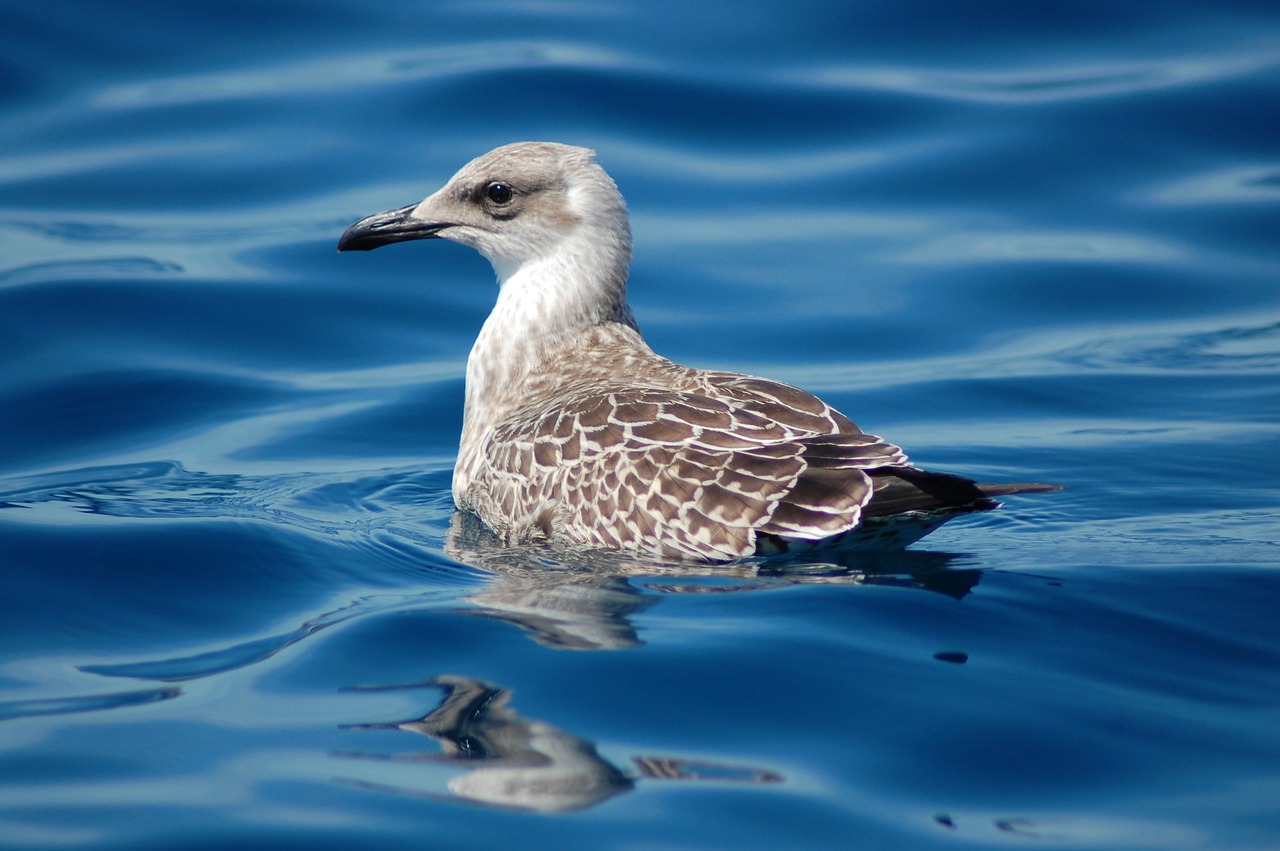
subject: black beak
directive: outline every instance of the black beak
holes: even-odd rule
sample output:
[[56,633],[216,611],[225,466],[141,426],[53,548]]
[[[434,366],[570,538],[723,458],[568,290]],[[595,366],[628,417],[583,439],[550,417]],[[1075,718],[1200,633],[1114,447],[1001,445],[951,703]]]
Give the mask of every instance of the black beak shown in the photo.
[[410,214],[418,205],[412,204],[401,208],[371,215],[352,224],[339,238],[337,251],[369,250],[395,242],[419,239],[436,238],[440,230],[451,226],[447,223],[430,223],[410,218]]

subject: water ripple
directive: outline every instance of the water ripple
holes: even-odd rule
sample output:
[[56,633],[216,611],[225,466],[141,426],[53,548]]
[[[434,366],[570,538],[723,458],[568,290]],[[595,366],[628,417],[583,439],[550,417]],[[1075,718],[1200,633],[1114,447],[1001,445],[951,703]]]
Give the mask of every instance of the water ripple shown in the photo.
[[[997,381],[1035,377],[1042,378],[1084,372],[1099,375],[1178,374],[1273,374],[1280,366],[1280,323],[1230,325],[1224,328],[1186,330],[1180,333],[1154,332],[1141,328],[1116,328],[1108,332],[1097,329],[1057,335],[1040,335],[971,357],[949,354],[944,358],[878,362],[873,370],[861,362],[781,366],[790,381],[817,390],[866,390],[879,387],[902,387],[917,383],[972,380]],[[760,366],[754,371],[768,373],[771,368]]]
[[[428,605],[439,606],[444,601],[453,601],[459,592],[455,590],[446,592],[421,592],[405,595],[386,595],[358,599],[340,608],[315,617],[289,631],[189,655],[145,661],[78,666],[80,671],[101,676],[156,680],[164,682],[180,682],[216,676],[259,663],[323,630],[356,618],[389,611]],[[0,720],[3,716],[4,706],[0,704]]]
[[1113,232],[1008,230],[998,231],[954,233],[899,254],[901,260],[908,262],[945,264],[1025,261],[1159,263],[1175,261],[1185,256],[1182,250],[1165,242],[1143,236]]
[[58,508],[84,514],[135,519],[235,519],[263,521],[328,537],[365,541],[374,531],[420,528],[441,543],[452,509],[451,499],[420,470],[382,470],[364,474],[342,473],[255,476],[193,472],[172,461],[67,470],[7,480],[0,491],[0,509],[36,509],[39,517],[56,521]]
[[399,52],[377,52],[302,60],[293,63],[147,81],[106,87],[96,95],[95,106],[105,109],[131,109],[193,104],[351,90],[365,90],[371,85],[389,82],[407,82],[503,71],[558,67],[602,69],[624,67],[634,71],[651,63],[647,61],[606,49],[572,42],[484,41]]
[[166,278],[182,274],[185,270],[177,263],[140,256],[136,257],[114,257],[32,263],[0,270],[0,287],[11,286],[58,280],[92,280],[148,278]]
[[986,101],[1009,104],[1030,104],[1075,99],[1091,99],[1129,95],[1154,90],[1195,85],[1248,75],[1273,68],[1280,64],[1280,57],[1273,50],[1250,56],[1173,58],[1169,60],[1108,65],[1080,65],[1052,68],[1029,68],[984,73],[866,66],[836,66],[787,75],[792,78],[841,89],[884,91],[962,101]]
[[87,712],[143,705],[173,699],[181,694],[180,688],[173,687],[60,698],[19,700],[0,702],[0,721],[19,718]]
[[1155,203],[1176,206],[1224,204],[1256,204],[1280,202],[1280,162],[1253,166],[1242,166],[1213,171],[1181,178],[1143,193],[1143,197]]
[[1061,351],[1056,356],[1060,361],[1106,372],[1138,368],[1165,371],[1193,372],[1270,373],[1280,368],[1280,322],[1265,325],[1235,327],[1177,335],[1158,334],[1149,336],[1098,338]]
[[62,243],[116,243],[135,246],[140,243],[177,244],[181,245],[231,243],[247,244],[278,243],[300,238],[330,237],[346,225],[346,219],[331,215],[318,216],[302,202],[291,208],[281,205],[247,214],[243,211],[228,211],[208,216],[189,212],[159,216],[152,214],[134,215],[118,213],[98,218],[81,218],[51,217],[35,213],[9,214],[0,217],[0,228],[32,233]]

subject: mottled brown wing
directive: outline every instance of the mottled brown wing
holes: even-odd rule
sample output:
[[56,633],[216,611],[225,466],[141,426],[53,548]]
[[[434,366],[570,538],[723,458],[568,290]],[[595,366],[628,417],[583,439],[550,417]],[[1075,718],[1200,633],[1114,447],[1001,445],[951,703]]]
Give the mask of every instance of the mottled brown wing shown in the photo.
[[907,456],[898,446],[886,442],[874,435],[858,432],[851,434],[846,433],[819,435],[799,439],[805,448],[805,457],[810,466],[833,470],[862,469],[866,470],[907,465]]
[[[490,492],[506,515],[549,536],[594,546],[621,547],[671,557],[730,559],[754,554],[757,532],[816,539],[853,528],[871,491],[863,468],[900,463],[901,451],[866,434],[815,434],[798,428],[801,424],[830,431],[832,424],[804,411],[814,419],[785,422],[706,396],[654,390],[630,390],[583,397],[555,412],[501,428],[490,443]],[[520,520],[523,512],[543,512],[545,516]]]
[[806,540],[818,540],[852,530],[860,522],[863,508],[873,497],[873,482],[866,471],[874,471],[888,466],[897,467],[905,462],[905,457],[899,448],[874,436],[859,432],[855,434],[832,434],[801,438],[793,442],[802,449],[806,468],[784,495],[767,521],[759,527],[758,532]]
[[728,372],[709,372],[704,374],[713,395],[728,402],[736,408],[758,414],[799,434],[861,433],[860,429],[847,417],[821,399],[802,389],[774,380]]
[[815,541],[845,532],[859,525],[862,509],[873,495],[872,482],[863,471],[907,464],[907,456],[899,447],[862,432],[851,420],[822,400],[802,389],[769,379],[726,373],[711,373],[711,383],[722,396],[729,398],[738,409],[754,412],[803,435],[794,439],[802,449],[806,468],[779,501],[770,517],[757,528],[762,533]]

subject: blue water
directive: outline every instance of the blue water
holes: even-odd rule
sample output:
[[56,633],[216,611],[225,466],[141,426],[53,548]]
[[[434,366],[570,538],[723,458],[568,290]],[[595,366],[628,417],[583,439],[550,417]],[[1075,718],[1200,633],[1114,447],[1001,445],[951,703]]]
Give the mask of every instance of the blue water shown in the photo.
[[[1272,3],[834,3],[522,2],[4,3],[0,15],[0,846],[15,848],[851,848],[1260,849],[1280,846],[1280,52],[1280,10]],[[703,568],[564,563],[544,553],[494,551],[451,525],[449,482],[460,422],[464,356],[496,294],[487,263],[461,246],[427,242],[338,256],[335,239],[356,217],[419,200],[477,153],[524,138],[594,146],[630,201],[637,244],[631,302],[652,345],[676,360],[775,376],[814,390],[926,466],[993,480],[1045,480],[1070,486],[954,522],[902,553],[830,563]]]

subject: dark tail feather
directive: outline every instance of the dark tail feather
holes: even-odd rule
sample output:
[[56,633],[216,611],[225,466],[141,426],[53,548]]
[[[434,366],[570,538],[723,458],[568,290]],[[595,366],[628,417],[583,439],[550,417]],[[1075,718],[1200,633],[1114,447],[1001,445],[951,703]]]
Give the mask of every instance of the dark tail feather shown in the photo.
[[1030,483],[980,483],[976,484],[977,489],[986,497],[996,497],[1024,493],[1045,493],[1058,491],[1064,489],[1065,485],[1032,482]]
[[989,499],[972,480],[958,476],[921,470],[909,467],[885,467],[870,472],[874,488],[872,499],[863,509],[863,518],[887,517],[914,511],[969,510],[995,507],[995,502]]
[[989,510],[998,506],[997,497],[1020,493],[1035,493],[1061,490],[1061,485],[1038,483],[980,484],[963,477],[905,467],[886,467],[870,471],[874,488],[872,499],[863,509],[864,518],[886,517],[913,511],[949,511],[960,512]]

